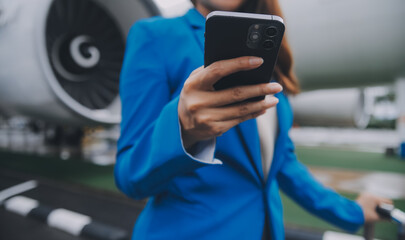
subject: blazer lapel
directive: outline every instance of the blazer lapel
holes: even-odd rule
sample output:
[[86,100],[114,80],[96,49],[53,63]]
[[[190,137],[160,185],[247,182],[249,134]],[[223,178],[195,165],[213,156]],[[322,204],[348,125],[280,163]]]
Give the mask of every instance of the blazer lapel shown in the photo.
[[279,93],[274,95],[279,99],[279,103],[277,105],[278,131],[276,142],[274,148],[274,154],[273,159],[267,179],[265,183],[264,182],[264,178],[262,166],[262,160],[260,148],[260,138],[259,140],[257,125],[256,120],[250,120],[242,123],[237,126],[240,132],[240,137],[243,142],[251,162],[255,169],[256,173],[260,178],[263,183],[266,184],[268,184],[274,176],[281,163],[281,157],[284,151],[284,147],[285,137],[287,136],[290,123],[290,118],[288,115],[288,103],[286,98],[283,93]]
[[258,134],[257,124],[255,118],[244,122],[235,127],[237,131],[238,131],[239,135],[247,153],[250,161],[253,166],[256,173],[258,177],[260,177],[261,182],[264,183],[264,177],[262,167],[260,147],[260,142]]
[[204,38],[205,24],[205,20],[204,16],[199,13],[195,8],[191,8],[184,16],[185,18],[188,23],[194,31],[193,32],[194,36],[200,47],[203,51],[204,53]]

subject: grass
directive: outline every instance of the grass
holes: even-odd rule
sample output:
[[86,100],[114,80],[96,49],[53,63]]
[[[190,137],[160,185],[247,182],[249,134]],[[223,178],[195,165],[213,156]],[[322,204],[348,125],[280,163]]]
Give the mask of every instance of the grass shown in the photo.
[[62,160],[56,157],[47,157],[23,154],[18,153],[0,152],[0,168],[4,168],[19,172],[41,176],[42,177],[65,182],[79,184],[100,189],[114,191],[118,191],[115,185],[113,174],[113,166],[99,166],[76,159],[66,160]]
[[405,174],[405,162],[396,157],[387,157],[383,154],[377,153],[365,152],[346,150],[328,147],[297,147],[296,152],[299,160],[308,165],[323,167],[336,167],[354,170],[371,171],[383,171],[399,173]]

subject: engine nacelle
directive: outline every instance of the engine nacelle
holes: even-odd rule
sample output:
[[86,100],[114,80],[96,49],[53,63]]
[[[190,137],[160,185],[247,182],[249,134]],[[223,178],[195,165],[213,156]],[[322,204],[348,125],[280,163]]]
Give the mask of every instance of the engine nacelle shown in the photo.
[[118,96],[119,76],[124,53],[126,36],[130,27],[137,19],[151,16],[159,13],[151,1],[129,0],[112,1],[108,0],[0,0],[0,99],[1,105],[23,115],[44,119],[62,124],[78,125],[95,124],[116,124],[120,122],[120,101]]
[[405,1],[401,0],[304,0],[284,0],[280,2],[284,13],[288,38],[292,48],[296,65],[295,69],[304,90],[367,86],[374,84],[383,84],[392,83],[401,77],[405,77],[405,28],[403,24],[405,20]]
[[294,111],[294,122],[301,126],[324,126],[351,127],[366,128],[370,121],[374,103],[372,98],[368,98],[362,89],[331,89],[329,90],[320,90],[305,92],[294,97],[290,97],[290,101]]

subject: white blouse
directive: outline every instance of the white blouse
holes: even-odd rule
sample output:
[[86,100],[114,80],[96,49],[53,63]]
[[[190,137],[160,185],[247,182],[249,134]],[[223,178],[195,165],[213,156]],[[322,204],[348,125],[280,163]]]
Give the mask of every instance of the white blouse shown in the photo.
[[276,141],[278,124],[277,117],[277,112],[276,107],[272,107],[266,111],[266,113],[262,115],[257,118],[257,125],[259,134],[261,151],[262,161],[262,167],[264,176],[264,180],[267,180],[267,178],[271,165],[273,159],[275,143]]

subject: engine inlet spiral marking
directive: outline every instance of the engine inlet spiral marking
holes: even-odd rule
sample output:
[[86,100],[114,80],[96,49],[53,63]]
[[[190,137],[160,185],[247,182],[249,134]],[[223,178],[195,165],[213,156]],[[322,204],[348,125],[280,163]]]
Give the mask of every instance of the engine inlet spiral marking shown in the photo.
[[91,68],[95,66],[99,63],[101,56],[100,51],[94,46],[90,46],[86,49],[88,52],[90,56],[88,57],[84,56],[81,50],[81,47],[85,44],[91,44],[91,38],[88,36],[79,36],[75,38],[71,41],[70,48],[70,52],[73,59],[80,67],[87,68]]

